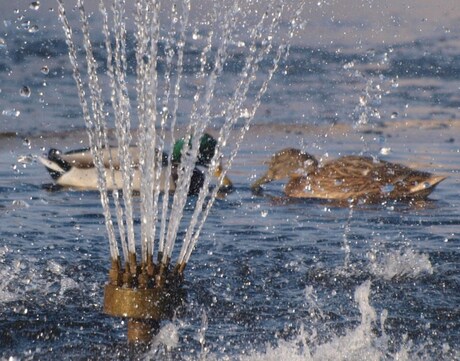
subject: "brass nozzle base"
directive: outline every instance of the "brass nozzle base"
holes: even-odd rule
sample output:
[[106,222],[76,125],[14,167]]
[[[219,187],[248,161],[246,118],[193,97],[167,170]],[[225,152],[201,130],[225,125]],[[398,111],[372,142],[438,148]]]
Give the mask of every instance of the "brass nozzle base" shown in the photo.
[[164,298],[163,289],[159,288],[147,289],[118,287],[112,284],[105,285],[104,302],[104,312],[109,315],[119,317],[125,317],[137,319],[148,319],[161,320],[164,313],[164,302],[162,302]]
[[120,286],[110,283],[106,284],[104,288],[104,305],[103,309],[105,313],[111,316],[128,318],[128,331],[127,336],[129,344],[134,344],[149,343],[158,332],[161,320],[169,319],[173,316],[175,311],[182,303],[185,298],[185,291],[180,287],[180,283],[168,278],[163,287],[158,287],[148,288]]

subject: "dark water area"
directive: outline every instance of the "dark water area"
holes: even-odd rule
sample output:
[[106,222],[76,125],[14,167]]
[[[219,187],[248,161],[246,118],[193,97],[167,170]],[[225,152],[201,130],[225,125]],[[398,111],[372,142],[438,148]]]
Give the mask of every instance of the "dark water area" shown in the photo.
[[[343,355],[351,359],[453,360],[458,358],[459,316],[459,267],[457,262],[460,240],[458,236],[459,222],[458,167],[453,160],[457,158],[456,142],[435,142],[436,146],[425,153],[422,140],[436,139],[439,129],[403,131],[403,138],[389,138],[394,151],[385,158],[410,163],[428,152],[430,162],[418,165],[449,176],[426,202],[341,207],[329,202],[285,199],[279,183],[268,186],[263,196],[254,196],[249,189],[250,181],[263,172],[267,152],[262,143],[280,147],[299,141],[315,140],[318,133],[285,126],[282,131],[274,127],[265,132],[251,131],[230,175],[235,184],[235,192],[216,202],[199,243],[186,270],[187,301],[172,323],[165,322],[160,341],[139,357],[167,359],[269,359],[280,356],[284,359],[337,359]],[[105,227],[97,192],[72,190],[48,191],[41,186],[50,181],[44,169],[34,162],[25,166],[15,163],[15,153],[2,150],[2,211],[1,284],[2,319],[1,324],[2,356],[20,359],[49,359],[61,355],[71,359],[125,359],[129,357],[123,320],[111,318],[102,313],[103,286],[107,281],[109,255]],[[362,134],[351,129],[350,135],[328,137],[327,148],[330,153],[351,152]],[[52,137],[31,138],[30,143],[39,145],[59,140]],[[83,134],[77,132],[60,140],[71,144]],[[28,148],[13,140],[14,149]],[[410,160],[396,159],[403,154],[410,154]],[[191,217],[191,205],[185,212],[185,218]],[[165,345],[173,345],[168,352]]]
[[[126,321],[110,317],[102,313],[103,287],[108,278],[109,248],[98,192],[64,189],[52,192],[42,186],[52,180],[35,158],[51,146],[67,150],[81,147],[88,142],[65,44],[54,13],[47,13],[46,21],[37,16],[40,31],[30,31],[23,21],[36,15],[30,10],[5,8],[0,46],[0,360],[110,360],[114,359],[219,360],[460,360],[460,265],[460,197],[459,193],[460,115],[460,34],[454,27],[455,14],[448,17],[450,27],[429,31],[411,18],[402,21],[400,38],[393,42],[391,28],[385,41],[376,38],[364,44],[367,22],[351,18],[330,29],[326,15],[317,20],[313,13],[306,15],[305,34],[295,41],[266,93],[249,132],[229,174],[236,188],[227,198],[216,201],[186,271],[185,288],[188,299],[171,322],[164,322],[156,342],[138,355],[126,346]],[[282,182],[268,185],[262,195],[253,195],[249,185],[266,170],[264,163],[276,151],[286,147],[299,147],[325,160],[341,155],[365,153],[447,176],[426,202],[365,205],[346,207],[323,201],[285,199]],[[217,119],[209,131],[216,134],[223,121],[218,116],[246,56],[246,47],[235,43],[223,73],[223,87],[216,90],[212,111]],[[179,110],[179,127],[182,131],[193,100],[198,51],[190,45],[186,49],[182,106]],[[195,198],[191,197],[184,218],[189,219]],[[431,24],[431,9],[426,9],[426,24]],[[324,39],[318,40],[318,29],[323,29]],[[342,33],[355,29],[348,39]],[[271,65],[262,62],[260,72]],[[103,61],[103,49],[96,54]]]

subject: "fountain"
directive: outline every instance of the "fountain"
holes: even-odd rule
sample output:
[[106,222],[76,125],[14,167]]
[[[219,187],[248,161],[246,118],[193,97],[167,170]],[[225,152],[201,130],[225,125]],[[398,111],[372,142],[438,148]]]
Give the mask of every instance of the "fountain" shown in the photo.
[[[106,56],[105,71],[101,71],[102,64],[98,64],[90,34],[91,26],[83,0],[77,1],[85,53],[84,60],[88,76],[82,74],[83,67],[63,0],[58,0],[60,19],[62,23],[88,135],[91,153],[98,171],[98,183],[110,248],[110,263],[109,280],[105,287],[104,312],[112,316],[128,318],[128,339],[130,343],[149,342],[158,329],[162,319],[171,317],[175,307],[183,298],[181,287],[185,268],[197,243],[207,217],[228,171],[272,77],[282,59],[288,55],[290,38],[295,34],[296,18],[292,19],[289,35],[276,49],[272,44],[279,28],[283,6],[270,6],[250,32],[249,54],[246,58],[233,92],[220,115],[213,114],[211,106],[218,83],[235,41],[233,37],[239,10],[237,3],[222,10],[215,9],[212,20],[221,26],[208,32],[200,51],[196,90],[187,128],[184,136],[174,196],[160,192],[160,177],[163,171],[167,173],[165,189],[169,189],[173,149],[183,73],[184,54],[191,4],[189,0],[174,3],[170,11],[171,24],[160,23],[160,1],[137,0],[132,13],[127,12],[124,1],[115,0],[109,10],[101,0],[99,8],[102,19],[101,29]],[[222,121],[214,155],[204,173],[205,181],[195,201],[194,210],[189,223],[184,226],[182,220],[193,169],[198,157],[199,140],[216,118]],[[141,178],[140,193],[140,231],[136,232],[134,222],[132,159],[129,147],[133,141],[134,118],[138,121],[137,140]],[[114,172],[112,152],[108,152],[108,160],[104,158],[103,150],[112,148],[108,136],[109,122],[114,118],[119,164],[123,177],[122,192],[115,188],[111,193],[115,207],[111,208],[106,172]],[[127,20],[134,18],[136,84],[130,84],[127,75],[132,64],[128,64]],[[216,187],[210,187],[211,174],[215,173],[224,151],[228,147],[230,135],[236,129],[238,133],[233,148],[218,177]],[[180,226],[186,227],[181,248],[174,263],[173,252]],[[112,111],[107,110],[103,78],[109,83]],[[256,91],[255,100],[249,107],[245,103],[249,91]],[[269,57],[273,60],[267,70],[261,71],[260,63]],[[163,79],[158,71],[159,66],[164,67]],[[165,150],[168,155],[166,164],[162,161]],[[167,35],[162,34],[163,28],[170,26]],[[103,167],[107,160],[110,166],[108,171]],[[135,101],[130,97],[135,92]]]
[[[0,44],[1,195],[0,298],[0,359],[105,359],[244,360],[450,360],[459,359],[458,266],[459,235],[458,154],[458,79],[459,34],[455,14],[444,5],[427,1],[380,6],[378,2],[314,2],[305,7],[301,17],[303,30],[282,53],[277,72],[231,164],[224,167],[236,188],[223,199],[212,198],[219,181],[208,167],[201,170],[209,182],[202,194],[175,199],[176,194],[158,192],[156,182],[143,182],[145,201],[137,182],[131,193],[122,188],[101,193],[66,188],[54,192],[41,186],[49,177],[34,157],[52,146],[65,151],[87,145],[88,139],[78,96],[84,94],[91,137],[96,152],[111,147],[116,174],[128,171],[125,188],[142,172],[154,180],[159,159],[146,148],[166,154],[161,173],[173,172],[169,160],[181,158],[180,173],[196,162],[193,156],[202,128],[218,140],[219,162],[229,160],[262,89],[290,23],[286,14],[276,21],[279,8],[247,1],[239,12],[221,0],[226,7],[213,13],[212,1],[200,0],[184,10],[182,1],[164,4],[157,19],[126,2],[126,8],[104,1],[106,9],[98,10],[99,2],[86,2],[83,7],[89,42],[84,38],[80,13],[73,0],[63,0],[68,23],[82,92],[77,92],[57,10],[44,3],[24,4],[3,1]],[[449,177],[428,200],[420,204],[362,204],[342,209],[329,202],[286,199],[277,183],[266,185],[266,197],[254,197],[249,186],[266,168],[263,163],[274,151],[296,146],[325,160],[360,151]],[[141,145],[150,137],[141,150],[146,157],[142,169],[123,150],[123,144]],[[144,54],[135,47],[146,32],[160,36],[155,50],[149,41],[142,43]],[[220,135],[231,115],[238,118],[225,145]],[[245,103],[238,99],[252,75],[258,78],[250,85]],[[248,2],[257,7],[257,17],[245,10]],[[184,148],[177,154],[173,145],[178,139]],[[204,21],[194,21],[197,14],[210,14]],[[267,50],[260,62],[256,60],[262,46]],[[273,19],[279,28],[269,38]],[[139,31],[136,21],[151,24]],[[99,197],[108,202],[106,214]],[[141,70],[151,75],[137,79]],[[156,68],[150,62],[156,52]],[[94,55],[86,60],[88,47]],[[219,62],[217,54],[227,55]]]

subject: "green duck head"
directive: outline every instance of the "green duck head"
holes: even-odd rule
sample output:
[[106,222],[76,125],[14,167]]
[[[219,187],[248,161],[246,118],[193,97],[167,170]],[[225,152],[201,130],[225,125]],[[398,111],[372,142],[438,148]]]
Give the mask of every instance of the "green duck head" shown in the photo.
[[[203,166],[208,166],[214,155],[217,142],[210,134],[204,133],[200,140],[200,145],[196,164]],[[174,143],[172,158],[172,163],[179,163],[181,159],[181,153],[185,143],[184,137]],[[188,144],[191,145],[191,138]]]

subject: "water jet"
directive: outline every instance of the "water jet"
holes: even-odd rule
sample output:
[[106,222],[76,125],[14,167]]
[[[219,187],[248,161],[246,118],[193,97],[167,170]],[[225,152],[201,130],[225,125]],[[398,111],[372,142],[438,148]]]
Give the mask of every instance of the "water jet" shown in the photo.
[[[190,1],[186,0],[172,6],[170,29],[166,35],[161,34],[159,1],[138,0],[131,14],[127,12],[124,1],[115,0],[109,11],[101,0],[100,11],[106,56],[106,72],[101,74],[90,33],[90,23],[83,0],[77,1],[82,33],[82,39],[87,76],[83,76],[73,31],[62,0],[58,0],[60,18],[62,22],[89,140],[89,148],[97,174],[97,186],[100,193],[109,241],[111,266],[109,272],[109,280],[104,289],[104,311],[107,315],[128,318],[128,341],[133,344],[149,342],[158,330],[161,321],[172,316],[185,297],[182,283],[186,266],[195,247],[207,217],[220,189],[231,185],[226,176],[265,92],[281,60],[288,56],[289,40],[294,34],[297,21],[292,20],[287,39],[280,40],[281,45],[274,47],[273,42],[279,28],[283,6],[269,6],[249,35],[249,52],[227,104],[220,104],[221,114],[213,114],[212,103],[227,60],[230,56],[239,10],[237,4],[224,9],[215,9],[211,17],[220,27],[209,32],[197,58],[200,69],[197,76],[198,82],[185,133],[179,147],[173,146],[182,83],[186,33],[189,26]],[[196,197],[192,214],[187,223],[183,218],[194,165],[203,163],[200,140],[217,119],[221,122],[219,134],[213,146],[215,150],[206,160],[204,183]],[[133,19],[134,24],[136,84],[129,84],[127,74],[129,66],[127,59],[127,19]],[[138,145],[139,186],[140,198],[139,209],[135,209],[132,197],[133,183],[133,156],[130,147],[133,141]],[[160,192],[161,174],[166,173],[164,189],[169,189],[173,157],[181,160],[177,170],[174,196]],[[232,132],[238,134],[228,157],[221,165],[222,155],[228,144]],[[110,144],[108,137],[109,123],[113,118],[117,143],[115,147]],[[180,226],[185,228],[181,249],[177,254],[173,254]],[[104,76],[109,84],[111,111],[105,109],[107,101],[104,97]],[[110,187],[108,173],[115,180],[115,171],[120,173],[121,185]],[[262,71],[259,66],[267,58],[271,59],[270,67]],[[134,219],[137,211],[140,215],[140,231],[136,230]],[[250,105],[246,104],[249,91],[255,91],[255,97]],[[217,175],[217,187],[209,187],[211,175]],[[164,61],[164,74],[160,82],[159,61]],[[138,122],[137,139],[133,137],[134,118]],[[135,91],[135,106],[131,105],[130,91]],[[164,53],[160,54],[160,41],[164,41]],[[110,197],[115,205],[110,207]]]

